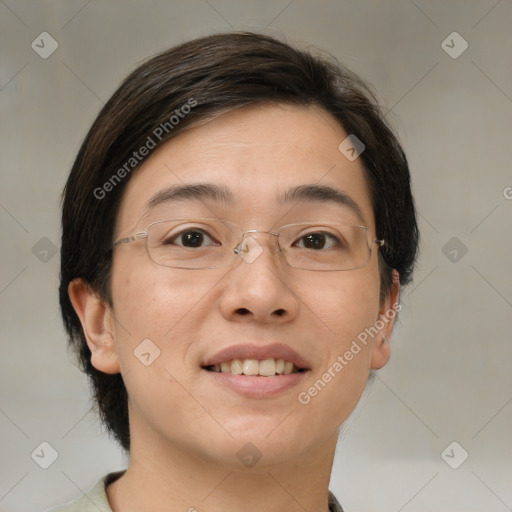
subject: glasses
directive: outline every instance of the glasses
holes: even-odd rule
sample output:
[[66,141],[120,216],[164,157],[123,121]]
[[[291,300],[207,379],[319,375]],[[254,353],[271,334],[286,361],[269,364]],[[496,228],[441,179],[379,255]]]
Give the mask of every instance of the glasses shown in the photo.
[[195,219],[179,218],[154,222],[143,231],[116,241],[113,247],[144,239],[149,257],[156,264],[168,267],[182,269],[211,269],[229,266],[239,257],[248,263],[254,262],[263,251],[262,245],[256,240],[256,236],[265,234],[273,237],[272,249],[275,254],[283,258],[291,268],[318,271],[338,271],[358,269],[367,266],[371,257],[373,244],[382,247],[385,242],[373,238],[365,226],[339,224],[321,221],[290,224],[283,226],[276,231],[243,230],[235,224],[224,220],[201,218]]

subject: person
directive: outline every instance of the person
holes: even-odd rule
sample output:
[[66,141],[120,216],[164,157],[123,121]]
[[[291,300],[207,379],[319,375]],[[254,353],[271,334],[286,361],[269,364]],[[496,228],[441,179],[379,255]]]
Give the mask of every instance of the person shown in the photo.
[[248,31],[211,35],[183,43],[148,60],[130,74],[100,112],[80,148],[63,192],[60,302],[65,327],[91,385],[101,419],[129,456],[127,469],[104,476],[92,490],[57,510],[70,512],[163,510],[174,511],[342,511],[341,506],[328,489],[339,429],[355,408],[371,373],[385,365],[390,356],[390,339],[399,304],[399,289],[411,282],[419,238],[407,160],[369,85],[333,59],[296,48],[274,38]]

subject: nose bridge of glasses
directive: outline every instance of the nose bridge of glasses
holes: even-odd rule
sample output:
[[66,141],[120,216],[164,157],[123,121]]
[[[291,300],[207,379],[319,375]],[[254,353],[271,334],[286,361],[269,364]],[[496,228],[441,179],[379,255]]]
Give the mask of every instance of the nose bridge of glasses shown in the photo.
[[253,229],[247,230],[242,233],[242,238],[234,248],[233,252],[249,263],[253,261],[263,252],[263,247],[265,244],[264,239],[267,238],[272,237],[271,248],[274,253],[278,253],[280,249],[278,241],[279,233],[271,231],[267,231]]

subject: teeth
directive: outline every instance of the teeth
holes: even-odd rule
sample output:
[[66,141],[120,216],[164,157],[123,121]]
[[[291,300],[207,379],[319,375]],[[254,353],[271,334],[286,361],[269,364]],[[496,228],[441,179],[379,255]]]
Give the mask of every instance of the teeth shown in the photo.
[[267,360],[262,360],[259,364],[259,374],[263,376],[270,376],[275,375],[276,371],[276,363],[274,359],[265,359]]
[[293,371],[293,363],[286,361],[284,365],[283,375],[291,374]]
[[231,373],[237,375],[239,375],[243,373],[243,363],[240,359],[236,359],[231,362],[231,363],[229,371],[225,373]]
[[246,359],[243,363],[243,373],[246,375],[257,375],[259,372],[259,364],[258,360],[250,359]]
[[248,359],[243,360],[235,359],[231,361],[223,362],[219,365],[214,365],[210,367],[213,372],[230,373],[236,375],[257,375],[264,376],[287,375],[299,370],[292,362],[279,359],[268,358],[264,360]]

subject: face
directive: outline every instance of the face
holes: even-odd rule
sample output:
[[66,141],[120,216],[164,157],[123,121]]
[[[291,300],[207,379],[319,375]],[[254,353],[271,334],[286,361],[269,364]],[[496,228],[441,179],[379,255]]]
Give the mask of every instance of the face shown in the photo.
[[[187,130],[158,149],[132,177],[125,191],[117,219],[116,239],[135,234],[154,222],[175,217],[224,219],[246,230],[254,230],[250,248],[255,258],[236,256],[230,266],[205,270],[172,268],[156,264],[148,255],[144,238],[115,247],[111,282],[113,303],[108,330],[113,342],[111,355],[93,351],[93,363],[103,371],[122,373],[128,392],[132,446],[170,447],[225,464],[240,464],[239,450],[250,441],[262,456],[260,464],[303,458],[336,441],[337,429],[353,410],[364,388],[370,369],[384,365],[390,353],[382,334],[390,336],[392,316],[381,317],[392,307],[392,293],[383,304],[379,302],[378,246],[374,245],[368,265],[354,270],[325,272],[291,268],[274,249],[276,237],[270,233],[287,224],[330,220],[366,227],[375,239],[375,225],[369,190],[360,158],[350,162],[337,148],[347,135],[327,112],[316,108],[260,105],[243,108]],[[220,198],[200,187],[176,197],[176,188],[199,184],[220,188],[226,193]],[[329,188],[339,193],[336,199],[311,193],[312,186]],[[364,336],[380,318],[380,333]],[[292,195],[298,186],[310,193]],[[199,244],[214,242],[204,236]],[[244,373],[271,373],[266,376]],[[238,376],[240,365],[246,370]]]

